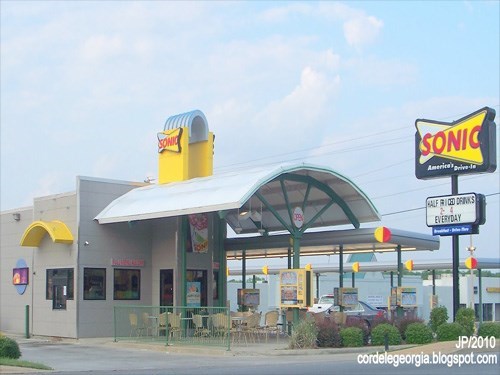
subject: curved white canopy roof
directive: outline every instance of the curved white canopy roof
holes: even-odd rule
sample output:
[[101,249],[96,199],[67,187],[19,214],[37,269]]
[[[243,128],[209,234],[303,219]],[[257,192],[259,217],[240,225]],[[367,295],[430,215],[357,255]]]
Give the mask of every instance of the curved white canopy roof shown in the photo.
[[[114,200],[94,218],[101,224],[142,220],[210,212],[218,212],[237,233],[271,232],[287,229],[286,225],[291,226],[291,209],[298,206],[303,209],[306,221],[316,216],[310,227],[318,227],[351,224],[355,227],[364,222],[380,221],[380,217],[376,209],[366,195],[351,180],[328,168],[306,164],[253,167],[249,169],[217,173],[212,176],[160,185],[151,185],[137,188]],[[253,213],[245,218],[241,216],[244,210]],[[276,218],[277,214],[284,219],[280,221]]]

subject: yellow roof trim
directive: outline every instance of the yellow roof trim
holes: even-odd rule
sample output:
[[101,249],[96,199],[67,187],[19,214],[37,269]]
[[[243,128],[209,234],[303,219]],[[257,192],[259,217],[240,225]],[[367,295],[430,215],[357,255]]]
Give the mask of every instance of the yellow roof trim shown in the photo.
[[71,232],[64,222],[54,220],[49,222],[43,221],[35,221],[26,229],[20,242],[20,246],[35,247],[39,247],[39,245],[46,233],[48,233],[54,243],[72,244],[74,239]]

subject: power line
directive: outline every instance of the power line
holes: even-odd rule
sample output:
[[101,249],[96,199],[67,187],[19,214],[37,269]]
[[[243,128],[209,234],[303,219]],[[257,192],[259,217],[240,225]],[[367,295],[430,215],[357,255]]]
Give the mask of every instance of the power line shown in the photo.
[[[373,137],[384,135],[402,130],[408,129],[408,126],[401,127],[385,130],[380,132],[376,132],[361,136],[354,137],[329,143],[323,145],[296,150],[289,152],[281,153],[254,159],[247,161],[229,164],[218,167],[217,170],[230,170],[237,167],[255,163],[254,162],[276,158],[299,153],[308,152],[329,147],[340,144],[366,139],[371,139],[373,142]],[[312,158],[339,153],[362,150],[391,145],[404,142],[402,140],[401,142],[389,143],[375,145],[371,144],[364,147],[355,147],[337,150],[328,151],[313,155],[308,156],[308,158]],[[465,116],[469,113],[462,113],[439,118],[435,119],[441,121],[453,118],[460,118]],[[403,137],[393,138],[387,141],[395,141],[410,138],[410,136]],[[274,161],[251,166],[261,166],[276,163],[276,161]],[[284,160],[287,162],[299,160],[303,158],[299,157],[298,158],[288,159]],[[499,105],[491,107],[500,107]]]
[[[449,182],[445,182],[443,183],[432,185],[427,185],[427,186],[414,189],[407,190],[386,195],[380,196],[371,197],[372,200],[386,198],[408,193],[416,191],[431,189],[431,188],[449,185]],[[463,177],[462,180],[469,180],[481,177],[483,175],[472,175],[474,176]],[[498,171],[493,173],[494,174],[498,174],[499,172]]]

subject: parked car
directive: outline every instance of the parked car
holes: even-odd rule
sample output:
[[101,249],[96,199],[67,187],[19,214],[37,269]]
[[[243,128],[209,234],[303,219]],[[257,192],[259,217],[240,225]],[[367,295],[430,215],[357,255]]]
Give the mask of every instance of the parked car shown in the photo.
[[318,302],[307,310],[311,313],[315,313],[326,312],[331,308],[334,306],[334,295],[332,294],[327,294],[329,295],[324,295],[319,298]]
[[[365,322],[370,327],[374,319],[379,318],[386,318],[387,314],[385,310],[377,308],[363,301],[358,301],[357,305],[353,307],[347,307],[343,309],[349,319],[351,317],[357,318]],[[339,312],[341,308],[337,305],[334,305],[334,296],[330,294],[322,296],[318,301],[318,303],[313,305],[309,310],[310,313],[318,313],[329,314],[333,312]]]

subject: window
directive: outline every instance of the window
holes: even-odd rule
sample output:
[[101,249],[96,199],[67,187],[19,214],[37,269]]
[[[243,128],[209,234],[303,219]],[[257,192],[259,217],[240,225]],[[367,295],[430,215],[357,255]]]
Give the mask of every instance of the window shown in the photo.
[[83,300],[106,300],[106,269],[102,268],[84,268],[84,287]]
[[483,306],[483,321],[492,321],[493,319],[493,304],[491,303],[484,303]]
[[62,269],[47,269],[46,284],[46,300],[53,300],[53,292],[55,286],[59,286],[66,287],[66,299],[74,300],[74,294],[73,289],[74,283],[73,278],[74,274],[74,270],[71,268],[66,268]]
[[71,267],[66,269],[47,269],[46,274],[46,300],[53,300],[53,309],[66,309],[66,301],[74,299],[74,271]]
[[114,269],[114,300],[140,300],[140,270],[134,269]]

